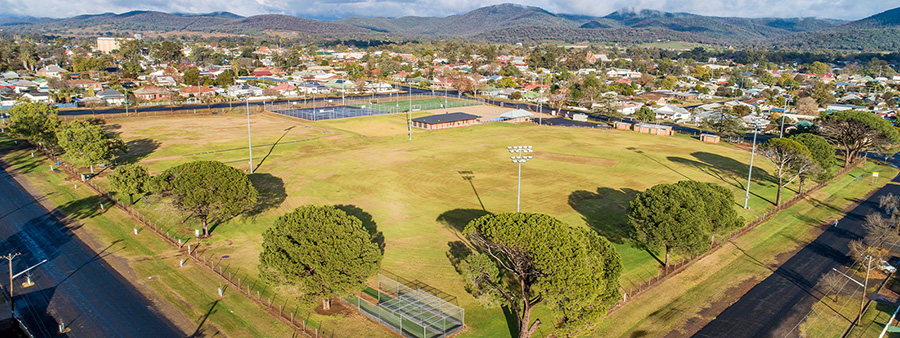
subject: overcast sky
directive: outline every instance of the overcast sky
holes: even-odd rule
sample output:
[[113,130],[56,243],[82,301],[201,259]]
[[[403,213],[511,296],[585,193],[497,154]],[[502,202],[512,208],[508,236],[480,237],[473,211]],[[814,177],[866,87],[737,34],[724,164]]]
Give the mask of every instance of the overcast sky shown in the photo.
[[[72,0],[0,0],[1,15],[8,14],[41,17],[56,17],[109,12],[121,13],[133,10],[153,10],[166,12],[199,13],[226,11],[245,16],[269,13],[286,14],[319,19],[336,19],[352,16],[381,16],[394,17],[410,15],[423,16],[445,16],[462,13],[483,6],[511,1],[505,0],[263,0],[76,0],[73,4]],[[638,9],[652,9],[670,12],[686,12],[704,15],[754,17],[816,17],[854,20],[900,6],[897,0],[599,0],[519,0],[515,3],[541,7],[553,13],[570,13],[602,16],[623,8]]]

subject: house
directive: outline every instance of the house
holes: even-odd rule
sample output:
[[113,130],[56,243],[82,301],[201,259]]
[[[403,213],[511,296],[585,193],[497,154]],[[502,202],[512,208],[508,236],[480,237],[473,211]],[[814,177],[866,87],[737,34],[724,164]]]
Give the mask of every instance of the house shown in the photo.
[[459,112],[455,112],[453,113],[449,113],[426,116],[412,119],[412,124],[414,127],[421,128],[428,130],[434,130],[458,127],[473,125],[481,123],[479,120],[480,116]]
[[175,86],[178,84],[174,77],[170,76],[159,76],[155,78],[155,81],[158,86],[163,86],[168,87]]
[[37,72],[37,76],[45,77],[60,78],[62,73],[67,73],[68,71],[56,65],[50,65],[42,68]]
[[100,82],[88,79],[76,79],[67,81],[67,84],[73,87],[78,88],[85,90],[91,88],[97,91],[102,90],[102,86]]
[[685,119],[689,119],[691,116],[690,112],[683,108],[672,105],[665,105],[665,106],[652,110],[656,115],[656,119],[664,119],[673,121],[677,121]]
[[114,105],[119,105],[124,104],[126,99],[125,95],[116,90],[112,89],[106,89],[97,93],[96,92],[96,97],[100,98],[107,102],[107,104]]
[[215,96],[216,92],[212,89],[204,86],[189,86],[179,89],[179,94],[183,97],[187,98],[192,97],[202,98]]
[[33,102],[37,102],[52,103],[50,97],[48,93],[41,92],[34,90],[30,90],[24,92],[21,97],[29,100]]
[[296,87],[292,85],[287,83],[283,83],[283,84],[269,88],[270,90],[277,91],[279,96],[297,96],[298,92]]
[[228,87],[226,91],[226,95],[233,97],[254,96],[263,96],[263,89],[258,87],[252,86],[245,84],[241,84],[239,85],[233,85]]
[[153,86],[147,86],[134,90],[132,93],[139,99],[145,101],[171,101],[172,97],[172,93],[167,89],[159,87]]

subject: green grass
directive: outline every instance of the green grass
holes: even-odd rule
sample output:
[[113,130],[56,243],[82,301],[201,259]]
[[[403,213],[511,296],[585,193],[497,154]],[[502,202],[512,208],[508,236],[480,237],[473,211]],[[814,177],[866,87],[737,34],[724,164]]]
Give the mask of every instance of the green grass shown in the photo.
[[[69,216],[74,221],[84,225],[80,229],[90,235],[89,243],[97,243],[94,249],[113,252],[115,256],[124,259],[137,278],[137,284],[148,288],[174,306],[180,314],[195,324],[189,333],[196,329],[210,335],[215,332],[209,324],[231,337],[289,336],[292,331],[285,325],[277,321],[235,292],[226,292],[226,297],[219,299],[216,295],[216,289],[225,283],[213,274],[189,261],[183,268],[176,268],[181,255],[149,231],[144,230],[137,236],[132,235],[134,221],[118,209],[110,208],[102,211],[97,207],[101,199],[82,185],[74,189],[76,182],[69,181],[63,173],[49,171],[50,163],[45,157],[38,155],[32,158],[29,150],[18,148],[3,133],[0,137],[0,156],[15,170],[22,174],[34,188],[46,195],[47,201]],[[202,317],[207,314],[206,325],[197,327]]]
[[[358,207],[364,220],[375,225],[385,238],[383,268],[409,279],[417,279],[457,297],[467,312],[465,337],[494,337],[508,335],[509,329],[500,308],[481,308],[464,289],[464,281],[447,259],[452,242],[463,241],[459,230],[471,219],[486,213],[515,211],[516,204],[516,166],[509,161],[508,145],[534,145],[534,158],[522,167],[522,210],[551,214],[574,226],[588,226],[616,243],[625,268],[620,282],[626,289],[658,273],[659,262],[649,253],[631,246],[625,226],[627,203],[638,193],[656,184],[688,179],[715,182],[733,190],[736,203],[743,202],[749,153],[727,144],[705,144],[687,136],[661,137],[625,131],[584,129],[496,123],[432,132],[418,131],[410,142],[405,135],[406,119],[388,115],[308,123],[284,117],[257,114],[251,117],[254,163],[259,169],[250,177],[263,195],[265,210],[218,225],[203,245],[217,255],[229,255],[231,267],[256,276],[261,235],[279,215],[305,204],[337,204]],[[242,169],[249,168],[246,147],[247,124],[245,115],[221,115],[123,119],[109,122],[137,151],[126,160],[138,160],[155,174],[175,164],[201,159],[223,161]],[[750,219],[770,208],[775,195],[771,165],[760,157],[756,157],[749,210],[738,209],[740,214]],[[136,205],[159,223],[186,237],[190,237],[198,221],[183,218],[180,212],[149,197]],[[371,335],[385,331],[357,321],[312,316],[317,320],[338,320],[342,327]],[[545,307],[537,307],[534,317],[542,318],[541,336],[551,333],[553,320]],[[862,191],[850,189],[845,192],[832,189],[825,191],[857,196]],[[785,200],[794,195],[795,186],[785,190]],[[104,186],[105,172],[94,181]],[[831,198],[822,191],[820,199]]]
[[628,337],[638,333],[648,336],[662,336],[674,330],[688,335],[702,326],[685,328],[690,322],[702,324],[711,320],[721,311],[738,300],[741,294],[757,283],[770,275],[777,267],[780,255],[791,252],[815,239],[819,228],[842,216],[846,209],[868,193],[886,184],[887,180],[882,180],[877,185],[866,179],[856,180],[860,175],[868,175],[872,171],[879,171],[886,177],[893,177],[898,173],[896,169],[886,166],[869,166],[870,172],[858,167],[835,182],[811,195],[808,199],[782,212],[767,222],[742,236],[727,243],[716,252],[703,258],[681,273],[636,298],[628,305],[610,314],[597,328],[594,335],[606,337]]
[[441,98],[420,99],[408,100],[405,101],[401,99],[400,100],[391,102],[382,102],[371,104],[352,104],[351,106],[363,108],[363,107],[379,111],[388,112],[409,112],[411,105],[413,109],[428,110],[447,108],[455,108],[476,105],[477,103],[466,100],[457,100],[449,97],[446,101]]

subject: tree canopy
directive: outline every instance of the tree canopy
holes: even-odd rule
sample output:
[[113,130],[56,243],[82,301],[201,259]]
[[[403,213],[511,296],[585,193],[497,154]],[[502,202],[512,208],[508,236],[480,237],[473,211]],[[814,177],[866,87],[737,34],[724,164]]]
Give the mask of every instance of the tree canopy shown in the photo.
[[320,206],[306,205],[280,216],[271,227],[263,235],[263,249],[259,257],[264,278],[277,283],[294,285],[306,295],[323,299],[323,305],[327,310],[329,298],[343,296],[350,291],[362,288],[364,281],[375,274],[379,269],[382,256],[379,246],[373,242],[370,234],[359,219],[333,206]]
[[711,130],[720,135],[737,135],[744,132],[743,120],[737,115],[732,113],[729,109],[723,109],[710,116],[703,118],[702,122],[702,126]]
[[643,122],[647,122],[654,121],[656,117],[655,113],[646,105],[642,105],[632,116],[639,121]]
[[820,134],[826,138],[832,144],[844,150],[845,156],[845,167],[849,165],[853,159],[862,152],[886,147],[893,143],[900,141],[900,134],[889,121],[866,111],[848,110],[837,112],[821,117],[821,123]]
[[107,177],[111,185],[114,190],[129,195],[130,203],[134,205],[134,195],[146,192],[149,179],[148,171],[145,167],[134,164],[119,166],[109,175]]
[[10,133],[14,136],[26,139],[33,143],[56,143],[56,131],[60,123],[57,116],[57,109],[44,103],[38,102],[34,102],[20,101],[8,111]]
[[173,196],[173,205],[180,209],[200,218],[205,237],[209,235],[208,221],[223,221],[241,214],[256,205],[258,193],[246,175],[239,170],[217,161],[194,161],[170,168],[151,179],[151,192]]
[[669,265],[671,251],[676,250],[691,254],[698,254],[710,248],[712,235],[742,226],[743,220],[733,208],[733,194],[725,188],[711,183],[691,181],[681,181],[673,184],[660,184],[638,194],[630,204],[629,221],[634,230],[635,241],[648,248],[665,248],[665,266]]
[[74,121],[61,126],[56,134],[58,144],[65,150],[65,157],[77,163],[93,166],[98,163],[109,163],[114,159],[116,150],[126,151],[125,145],[120,136],[108,133],[102,130],[101,126],[84,121]]
[[[819,174],[815,177],[817,181],[822,182],[834,176],[836,163],[836,156],[835,148],[829,144],[825,138],[811,133],[802,133],[789,136],[789,138],[803,144],[810,152],[810,157],[818,164]],[[801,176],[801,180],[805,178]]]
[[609,307],[615,304],[620,297],[618,281],[622,268],[618,253],[608,240],[587,229],[570,227],[559,220],[548,215],[533,213],[504,213],[483,216],[470,222],[463,232],[479,252],[467,258],[468,275],[475,277],[470,279],[475,289],[489,289],[501,295],[518,319],[519,338],[529,338],[541,324],[540,320],[531,321],[531,311],[538,303],[545,302],[559,317],[558,327],[564,331],[576,330],[584,324],[594,322],[603,316]]

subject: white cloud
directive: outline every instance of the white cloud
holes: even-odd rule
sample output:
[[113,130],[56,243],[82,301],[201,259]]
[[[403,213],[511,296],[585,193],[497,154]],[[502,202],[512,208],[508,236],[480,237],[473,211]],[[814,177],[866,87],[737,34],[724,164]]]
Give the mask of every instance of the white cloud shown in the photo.
[[[337,18],[351,16],[380,16],[395,17],[411,15],[424,16],[446,16],[465,12],[479,7],[506,2],[511,0],[259,0],[197,0],[187,1],[151,0],[78,0],[77,4],[64,0],[25,1],[20,0],[0,0],[0,8],[4,8],[4,13],[42,17],[56,17],[109,12],[121,13],[133,10],[154,10],[167,12],[200,13],[219,11],[227,11],[242,15],[252,15],[266,13],[278,13],[317,18]],[[718,0],[610,0],[599,2],[595,0],[518,0],[521,4],[537,6],[556,13],[569,13],[602,16],[623,8],[660,10],[670,12],[686,12],[704,15],[754,17],[814,17],[848,19],[858,19],[898,6],[895,0]],[[66,11],[52,10],[64,7]]]

